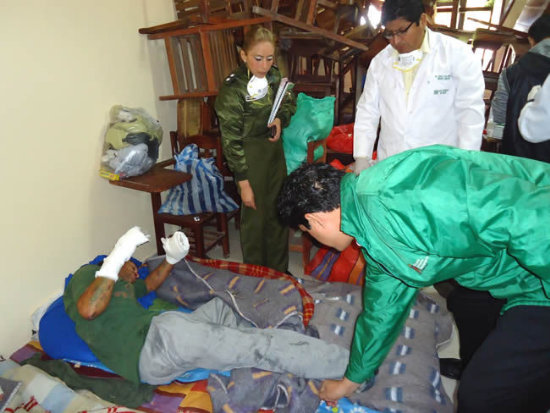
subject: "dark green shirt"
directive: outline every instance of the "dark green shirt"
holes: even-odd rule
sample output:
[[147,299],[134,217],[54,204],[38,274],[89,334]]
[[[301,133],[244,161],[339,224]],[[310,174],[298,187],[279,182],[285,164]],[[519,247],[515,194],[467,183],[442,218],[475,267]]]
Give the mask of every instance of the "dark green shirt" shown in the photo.
[[78,314],[77,303],[79,298],[95,279],[95,273],[100,267],[96,265],[85,265],[75,272],[65,290],[63,299],[66,311],[76,325],[76,332],[88,345],[99,360],[109,368],[121,376],[134,382],[139,382],[139,358],[152,318],[159,313],[149,311],[142,307],[136,299],[148,293],[144,280],[139,279],[133,284],[119,279],[115,284],[111,300],[104,312],[92,320],[86,320]]

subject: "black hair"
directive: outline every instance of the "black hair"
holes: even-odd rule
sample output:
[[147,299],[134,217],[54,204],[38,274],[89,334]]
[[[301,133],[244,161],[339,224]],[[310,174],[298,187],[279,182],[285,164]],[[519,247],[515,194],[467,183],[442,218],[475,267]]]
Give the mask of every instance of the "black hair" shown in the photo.
[[546,37],[550,37],[550,14],[544,14],[538,18],[530,27],[528,31],[528,36],[532,38],[537,43],[546,38]]
[[402,18],[410,22],[414,22],[419,24],[421,15],[425,12],[425,7],[422,0],[386,0],[382,7],[381,23],[385,26],[389,22],[397,19]]
[[344,171],[336,169],[330,165],[326,164],[304,164],[289,175],[286,179],[277,200],[277,206],[281,220],[285,224],[297,229],[300,224],[310,229],[308,221],[305,218],[305,214],[319,212],[330,212],[340,206],[340,182],[345,173]]

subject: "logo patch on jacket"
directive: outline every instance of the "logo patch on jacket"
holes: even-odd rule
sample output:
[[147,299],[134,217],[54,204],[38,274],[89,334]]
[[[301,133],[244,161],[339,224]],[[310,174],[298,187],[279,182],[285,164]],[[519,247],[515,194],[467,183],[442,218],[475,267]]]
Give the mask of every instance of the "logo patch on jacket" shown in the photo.
[[420,274],[421,274],[427,265],[429,258],[429,256],[425,256],[424,258],[417,259],[414,264],[408,264],[408,266]]

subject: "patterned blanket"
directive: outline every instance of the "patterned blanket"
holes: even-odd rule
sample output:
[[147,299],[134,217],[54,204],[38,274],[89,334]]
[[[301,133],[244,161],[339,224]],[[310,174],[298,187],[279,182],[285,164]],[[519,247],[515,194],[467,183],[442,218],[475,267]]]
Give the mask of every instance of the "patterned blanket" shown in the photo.
[[[94,409],[101,413],[143,412],[154,413],[179,413],[183,412],[204,413],[214,413],[210,397],[207,391],[207,380],[185,383],[175,381],[171,384],[157,387],[151,400],[139,406],[138,410],[134,410],[115,405],[97,397],[93,393],[72,390],[61,381],[32,366],[18,366],[38,353],[45,361],[50,359],[42,350],[39,343],[35,341],[31,341],[12,354],[9,360],[0,363],[0,376],[19,380],[26,376],[25,382],[28,384],[20,389],[24,392],[21,401],[17,406],[25,402],[26,409],[37,404],[44,410],[13,410],[19,412],[25,411],[35,413],[43,412],[62,413],[90,412]],[[81,375],[98,379],[119,377],[100,369],[72,364],[73,369]],[[110,408],[117,407],[117,410],[102,410],[106,405]],[[12,372],[7,371],[15,368],[20,370]]]
[[[188,383],[174,382],[169,385],[157,387],[150,401],[139,406],[139,411],[154,413],[178,413],[182,412],[211,413],[215,411],[254,412],[258,410],[255,406],[261,407],[263,412],[268,412],[270,407],[278,412],[292,411],[323,412],[375,412],[371,408],[381,411],[422,412],[452,412],[452,404],[442,388],[439,373],[436,346],[449,337],[451,324],[446,310],[420,294],[419,299],[413,308],[400,336],[380,369],[376,378],[351,398],[355,401],[360,401],[360,406],[343,400],[336,409],[326,407],[322,402],[318,408],[318,383],[254,369],[235,369],[231,377],[211,375],[210,379]],[[323,339],[348,345],[352,334],[354,317],[360,309],[360,290],[357,286],[338,284],[336,290],[328,284],[313,280],[305,287],[287,275],[262,267],[215,260],[192,259],[192,261],[246,275],[291,281],[301,298],[303,319],[316,328]],[[91,411],[119,413],[133,411],[86,394],[96,404],[93,408],[89,399],[83,408],[76,407],[82,393],[73,391],[62,383],[47,375],[43,378],[44,372],[36,371],[30,366],[21,367],[16,364],[28,359],[34,354],[40,354],[44,359],[48,359],[37,342],[30,342],[11,356],[11,368],[19,369],[23,375],[29,374],[26,399],[22,399],[17,411],[41,412],[46,409],[55,413],[84,412]],[[82,375],[100,378],[119,377],[105,371],[73,364],[73,369]],[[6,373],[5,363],[0,362],[0,376]],[[41,385],[54,379],[55,385]],[[250,394],[258,394],[260,398],[250,399]],[[317,307],[313,318],[314,299]],[[27,410],[36,406],[42,410]],[[34,373],[39,373],[38,379],[34,378]]]
[[[259,328],[276,328],[283,327],[297,331],[304,332],[302,304],[301,297],[296,284],[289,279],[271,279],[247,276],[220,268],[215,268],[186,260],[182,260],[175,265],[170,275],[163,283],[157,291],[157,297],[175,304],[194,310],[217,296],[231,307],[243,318]],[[147,264],[152,271],[165,259],[161,257],[148,260]]]

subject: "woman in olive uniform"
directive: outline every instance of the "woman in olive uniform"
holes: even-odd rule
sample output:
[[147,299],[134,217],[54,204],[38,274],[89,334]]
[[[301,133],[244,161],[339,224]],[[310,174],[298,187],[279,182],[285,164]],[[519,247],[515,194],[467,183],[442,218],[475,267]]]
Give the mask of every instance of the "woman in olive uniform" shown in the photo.
[[226,78],[216,99],[215,107],[218,117],[221,131],[224,154],[237,182],[242,201],[241,216],[241,244],[244,262],[266,266],[284,272],[288,270],[288,228],[280,223],[276,207],[276,199],[286,175],[286,167],[281,136],[282,128],[286,127],[295,111],[295,100],[290,91],[286,95],[274,121],[268,125],[268,120],[281,77],[279,70],[273,64],[275,48],[274,34],[260,25],[250,29],[246,35],[240,55],[243,61],[242,65]]

